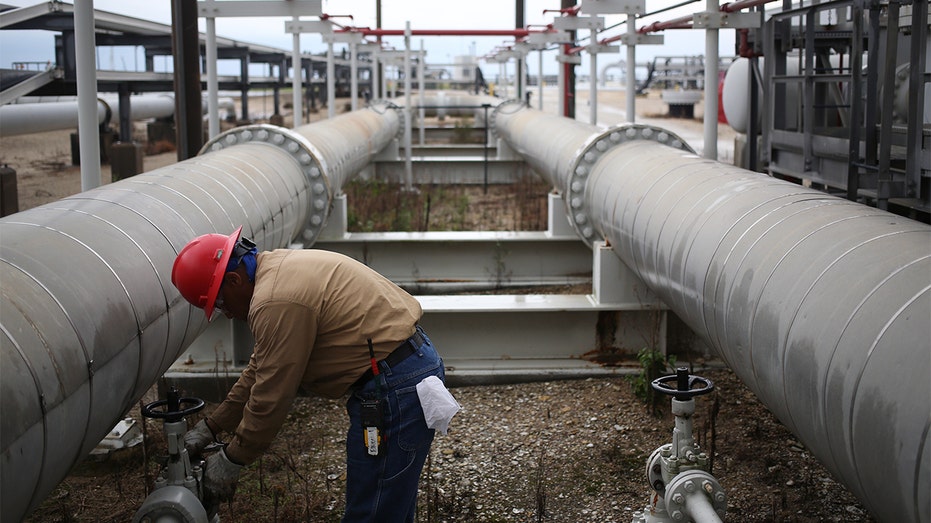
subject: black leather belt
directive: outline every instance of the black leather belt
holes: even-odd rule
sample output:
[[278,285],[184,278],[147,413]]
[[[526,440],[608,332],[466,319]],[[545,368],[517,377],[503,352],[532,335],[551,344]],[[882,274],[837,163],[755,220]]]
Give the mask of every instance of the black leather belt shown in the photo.
[[[395,349],[383,359],[378,362],[379,364],[384,363],[389,369],[399,364],[408,357],[418,351],[421,346],[426,342],[420,326],[418,325],[413,335]],[[362,387],[374,377],[373,369],[369,368],[365,372],[353,385],[353,387]]]

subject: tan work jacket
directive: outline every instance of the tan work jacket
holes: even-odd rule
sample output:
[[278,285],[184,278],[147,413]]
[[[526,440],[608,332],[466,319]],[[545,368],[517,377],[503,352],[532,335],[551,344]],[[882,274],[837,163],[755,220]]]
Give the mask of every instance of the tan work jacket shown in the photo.
[[255,339],[254,351],[247,368],[209,419],[221,430],[235,433],[227,451],[236,460],[247,464],[255,460],[269,445],[283,424],[298,389],[337,399],[370,367],[370,357],[366,339],[372,338],[377,359],[383,358],[413,334],[422,314],[420,303],[393,283],[365,265],[347,256],[327,251],[312,250],[277,250],[258,254],[254,293],[249,307],[248,322]]

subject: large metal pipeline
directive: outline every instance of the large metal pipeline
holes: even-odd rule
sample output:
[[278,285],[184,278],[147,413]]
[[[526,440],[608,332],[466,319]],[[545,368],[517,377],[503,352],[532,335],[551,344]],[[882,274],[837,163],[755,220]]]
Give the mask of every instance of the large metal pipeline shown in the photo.
[[[412,93],[412,100],[415,108],[423,107],[427,116],[473,116],[478,117],[481,112],[475,108],[486,104],[493,108],[504,101],[500,98],[483,94],[472,94],[461,92],[435,91],[427,91],[422,98],[422,104],[420,95]],[[399,105],[403,104],[404,98],[400,97],[390,100]]]
[[[76,129],[78,124],[77,97],[71,96],[47,97],[22,97],[12,104],[0,106],[0,137],[37,133],[65,129]],[[130,100],[130,119],[135,121],[171,117],[174,113],[174,94],[169,93],[133,96]],[[103,94],[98,96],[97,113],[97,125],[106,123],[110,120],[118,117],[120,109],[119,96]],[[226,97],[218,101],[218,107],[224,110],[227,118],[235,118],[235,106],[232,98]],[[203,101],[203,112],[207,113],[207,102]]]
[[[0,137],[45,132],[55,130],[77,128],[78,122],[77,100],[64,100],[60,101],[35,103],[17,103],[0,106]],[[174,110],[174,95],[163,95],[141,96],[131,98],[130,117],[133,121],[172,116]],[[119,99],[111,97],[99,97],[97,104],[97,123],[101,124],[119,115]]]
[[64,479],[73,465],[86,456],[206,327],[203,313],[189,305],[170,283],[170,270],[176,254],[192,237],[209,232],[229,233],[238,225],[264,249],[285,247],[301,236],[305,245],[313,243],[325,223],[331,196],[398,133],[399,117],[395,111],[376,107],[291,130],[264,125],[235,129],[217,137],[197,157],[0,219],[0,395],[3,404],[0,419],[0,480],[3,522],[18,522]]
[[880,521],[931,521],[931,450],[928,376],[931,369],[931,226],[753,172],[697,157],[675,135],[655,127],[627,124],[589,136],[572,155],[567,151],[580,142],[575,122],[529,109],[508,112],[504,104],[494,117],[496,132],[562,191],[574,227],[586,241],[605,238],[619,258],[724,359],[745,384]]
[[[13,104],[0,106],[0,137],[5,137],[64,129],[77,129],[78,122],[77,101],[66,101],[37,104]],[[112,114],[107,105],[98,100],[97,109],[97,125],[103,124]]]

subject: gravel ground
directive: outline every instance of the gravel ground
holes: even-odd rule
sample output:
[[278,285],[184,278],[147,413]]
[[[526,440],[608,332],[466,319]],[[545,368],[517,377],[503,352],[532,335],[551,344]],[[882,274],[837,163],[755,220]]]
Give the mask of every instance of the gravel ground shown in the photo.
[[[437,436],[422,478],[417,522],[627,522],[648,504],[650,492],[645,477],[645,461],[654,449],[671,441],[673,422],[665,397],[655,416],[634,395],[628,378],[619,376],[593,379],[452,388],[452,392],[464,408],[452,421],[449,434]],[[764,409],[728,369],[696,372],[715,381],[716,392],[698,398],[694,423],[696,439],[707,452],[714,448],[713,473],[728,494],[727,521],[793,522],[873,522],[855,498],[827,472],[793,436]],[[342,514],[345,477],[344,433],[348,424],[342,401],[302,396],[296,400],[288,420],[271,449],[243,473],[234,502],[220,508],[221,521],[337,522]],[[149,421],[147,444],[114,454],[105,462],[87,461],[77,467],[28,521],[128,521],[146,496],[145,487],[157,469],[158,455],[166,452],[159,424]]]

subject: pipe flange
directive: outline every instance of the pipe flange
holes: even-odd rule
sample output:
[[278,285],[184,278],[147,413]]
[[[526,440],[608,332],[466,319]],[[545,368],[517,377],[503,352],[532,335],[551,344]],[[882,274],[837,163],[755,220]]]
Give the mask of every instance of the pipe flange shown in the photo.
[[266,143],[284,150],[299,164],[307,182],[310,207],[303,235],[305,247],[313,244],[322,231],[329,215],[333,196],[327,174],[328,170],[322,155],[308,139],[289,129],[267,124],[257,124],[234,128],[218,135],[203,146],[198,155],[219,150],[241,144],[252,142]]
[[[497,115],[501,112],[505,114],[510,114],[524,109],[526,106],[520,99],[510,99],[502,102],[495,107],[486,123],[490,130],[490,133],[493,141],[497,141],[499,137],[496,129],[497,127],[495,123]],[[505,109],[505,107],[511,105],[516,105],[516,107]]]
[[564,194],[566,195],[565,202],[570,223],[577,233],[590,248],[594,244],[596,232],[585,197],[585,189],[589,174],[603,155],[613,148],[624,143],[637,140],[650,140],[695,154],[695,152],[681,137],[664,129],[648,125],[626,123],[610,128],[588,139],[575,156],[575,160],[571,166]]
[[403,140],[405,129],[405,122],[406,114],[402,107],[389,100],[383,99],[369,101],[369,108],[379,114],[385,114],[389,109],[393,109],[396,112],[399,119],[399,123],[398,130],[395,136],[398,140]]
[[655,449],[646,462],[646,474],[648,482],[651,488],[657,492],[662,493],[665,489],[665,482],[663,478],[663,455],[671,453],[672,445],[670,442]]
[[670,481],[666,488],[664,499],[667,512],[676,520],[682,519],[674,517],[676,513],[688,515],[689,511],[687,505],[689,496],[704,496],[721,519],[724,520],[726,509],[726,493],[716,479],[708,473],[702,470],[691,470],[679,474]]

